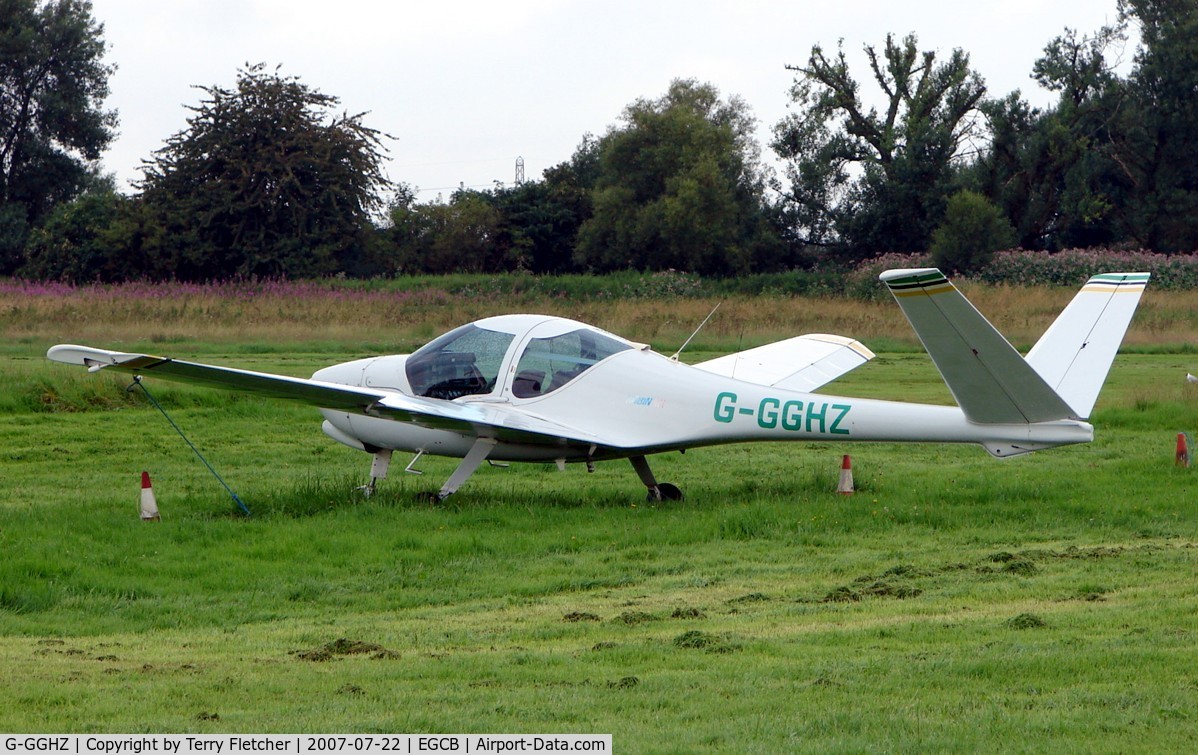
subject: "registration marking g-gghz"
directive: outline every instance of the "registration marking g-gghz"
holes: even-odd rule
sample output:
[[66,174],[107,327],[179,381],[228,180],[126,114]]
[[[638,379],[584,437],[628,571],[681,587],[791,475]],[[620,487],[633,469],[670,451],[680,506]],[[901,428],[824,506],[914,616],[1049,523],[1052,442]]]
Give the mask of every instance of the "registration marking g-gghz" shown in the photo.
[[738,404],[738,393],[724,391],[716,396],[713,413],[714,419],[719,422],[731,423],[737,415],[756,417],[757,425],[765,430],[780,427],[785,431],[843,435],[850,435],[850,429],[841,426],[852,407],[848,404],[844,404],[765,397],[754,405],[742,406]]

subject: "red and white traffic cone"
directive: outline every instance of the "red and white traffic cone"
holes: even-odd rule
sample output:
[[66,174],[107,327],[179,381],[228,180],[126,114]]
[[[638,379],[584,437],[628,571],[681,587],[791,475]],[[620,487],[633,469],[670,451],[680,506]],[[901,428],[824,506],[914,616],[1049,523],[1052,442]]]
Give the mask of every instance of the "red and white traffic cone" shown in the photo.
[[843,455],[838,487],[838,493],[844,495],[852,494],[855,492],[852,473],[850,455]]
[[151,484],[150,477],[148,472],[143,471],[142,474],[140,507],[141,517],[142,521],[159,521],[160,517],[154,492]]
[[1190,455],[1188,449],[1188,443],[1186,434],[1180,431],[1177,435],[1175,465],[1186,467],[1190,467]]

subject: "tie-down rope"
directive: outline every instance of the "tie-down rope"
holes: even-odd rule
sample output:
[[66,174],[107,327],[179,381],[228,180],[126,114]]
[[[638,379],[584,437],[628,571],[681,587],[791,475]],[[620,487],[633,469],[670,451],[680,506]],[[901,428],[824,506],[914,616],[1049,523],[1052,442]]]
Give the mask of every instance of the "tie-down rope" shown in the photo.
[[213,467],[190,440],[143,384],[140,375],[135,375],[132,383],[126,390],[131,391],[134,386],[140,387],[142,391],[150,401],[162,414],[170,424],[217,480],[226,490],[243,513],[248,516],[252,514],[249,509],[232,489],[220,476]]

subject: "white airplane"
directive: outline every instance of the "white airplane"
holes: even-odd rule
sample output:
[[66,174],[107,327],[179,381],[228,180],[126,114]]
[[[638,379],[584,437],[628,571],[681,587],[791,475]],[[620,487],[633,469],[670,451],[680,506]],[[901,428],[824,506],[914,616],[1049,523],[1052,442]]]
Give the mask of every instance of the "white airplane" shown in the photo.
[[107,369],[294,400],[318,407],[324,416],[323,431],[336,441],[374,455],[367,493],[386,475],[393,450],[416,453],[407,470],[425,453],[463,459],[435,496],[439,501],[454,493],[486,461],[581,463],[628,458],[653,500],[683,498],[677,486],[656,481],[647,461],[648,455],[711,445],[756,441],[860,441],[977,443],[998,458],[1094,439],[1088,418],[1150,275],[1143,273],[1112,273],[1091,278],[1029,353],[1023,358],[937,269],[890,270],[881,275],[945,379],[958,407],[831,396],[812,392],[875,355],[856,340],[831,335],[804,335],[689,366],[593,326],[558,317],[524,314],[491,317],[451,330],[409,355],[379,356],[326,367],[305,379],[74,345],[56,345],[47,352],[50,360],[84,366],[92,373]]

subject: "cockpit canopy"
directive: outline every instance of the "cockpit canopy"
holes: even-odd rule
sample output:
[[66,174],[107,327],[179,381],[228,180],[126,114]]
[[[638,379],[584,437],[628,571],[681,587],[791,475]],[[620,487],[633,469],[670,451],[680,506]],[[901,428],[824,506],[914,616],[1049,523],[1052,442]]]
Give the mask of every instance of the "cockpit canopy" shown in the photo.
[[522,399],[537,398],[559,389],[599,362],[619,352],[635,348],[634,344],[611,334],[578,322],[561,318],[529,315],[509,315],[484,319],[455,329],[437,338],[408,357],[405,367],[409,383],[415,395],[450,400],[469,395],[479,395],[508,391],[513,397]]
[[515,335],[481,328],[473,324],[467,324],[442,335],[414,353],[406,360],[405,367],[414,395],[450,400],[466,395],[489,393],[495,389],[503,360]]

